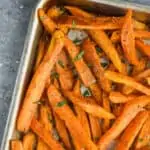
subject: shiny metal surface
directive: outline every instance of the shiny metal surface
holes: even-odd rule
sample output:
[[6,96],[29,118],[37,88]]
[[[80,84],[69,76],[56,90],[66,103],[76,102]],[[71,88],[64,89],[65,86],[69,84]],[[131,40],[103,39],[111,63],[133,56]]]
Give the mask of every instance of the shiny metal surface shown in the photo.
[[[19,107],[23,98],[30,77],[32,72],[31,72],[34,61],[34,59],[36,55],[36,50],[38,41],[42,30],[41,29],[41,24],[40,24],[38,19],[37,12],[38,8],[42,7],[50,1],[48,0],[41,0],[36,6],[32,14],[31,19],[29,26],[28,32],[25,43],[23,53],[21,60],[20,66],[17,77],[16,84],[12,98],[12,101],[11,105],[8,119],[5,131],[4,136],[1,147],[1,150],[9,150],[9,145],[10,139],[12,139],[17,136],[16,132],[15,131],[15,126],[18,110],[19,112]],[[150,7],[138,4],[134,4],[126,2],[123,2],[115,0],[113,2],[109,0],[73,0],[75,1],[69,0],[60,0],[58,1],[62,4],[68,4],[80,6],[86,9],[93,11],[93,10],[100,13],[108,15],[123,15],[127,8],[132,8],[134,11],[134,16],[139,20],[146,21],[146,22],[150,20]]]

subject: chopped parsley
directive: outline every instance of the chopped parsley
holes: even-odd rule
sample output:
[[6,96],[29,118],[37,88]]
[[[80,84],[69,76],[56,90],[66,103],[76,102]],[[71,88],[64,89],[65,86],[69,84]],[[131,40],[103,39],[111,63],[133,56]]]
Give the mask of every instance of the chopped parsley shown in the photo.
[[67,104],[68,104],[67,100],[63,100],[59,102],[55,105],[58,107],[61,107]]
[[102,53],[102,49],[100,47],[96,46],[96,48],[95,46],[96,50],[98,53]]
[[72,22],[72,27],[75,28],[76,26],[76,21],[74,19]]
[[82,84],[81,83],[80,90],[81,94],[85,97],[89,97],[92,96],[91,91],[86,87]]
[[86,65],[90,68],[94,66],[93,65],[89,63]]
[[56,78],[57,80],[59,78],[59,74],[56,72],[52,72],[51,74],[51,78],[54,79]]
[[58,60],[58,64],[63,68],[65,67],[63,62],[60,60]]
[[139,138],[138,140],[139,142],[143,142],[144,139],[143,138]]
[[73,41],[75,45],[80,45],[82,42],[82,40],[76,39]]
[[101,66],[105,69],[107,69],[109,65],[109,60],[108,59],[103,57],[104,58],[100,58],[100,62]]
[[72,60],[75,61],[80,60],[83,56],[84,55],[84,51],[83,50],[78,53],[80,54],[77,54],[75,58]]

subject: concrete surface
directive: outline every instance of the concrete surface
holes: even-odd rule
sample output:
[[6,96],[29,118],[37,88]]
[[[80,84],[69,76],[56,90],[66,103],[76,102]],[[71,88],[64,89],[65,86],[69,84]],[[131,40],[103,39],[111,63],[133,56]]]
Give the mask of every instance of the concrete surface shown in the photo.
[[[23,48],[24,40],[26,33],[29,20],[31,12],[31,10],[37,1],[38,0],[0,0],[0,145],[3,134],[4,128],[5,126],[9,108],[10,100],[11,102],[11,97],[13,90],[17,72],[19,63]],[[150,6],[150,0],[127,0],[136,2],[138,1],[142,3],[149,4]]]

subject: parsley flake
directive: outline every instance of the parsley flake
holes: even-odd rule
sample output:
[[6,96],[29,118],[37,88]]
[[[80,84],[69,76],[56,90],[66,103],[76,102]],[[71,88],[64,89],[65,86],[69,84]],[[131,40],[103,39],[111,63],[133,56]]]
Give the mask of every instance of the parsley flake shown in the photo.
[[33,104],[42,105],[44,104],[44,101],[39,100],[34,102],[33,103]]
[[59,78],[59,74],[56,72],[52,72],[51,74],[51,78],[54,79],[56,78],[57,80]]
[[63,68],[65,67],[63,62],[60,60],[58,60],[58,64]]
[[58,107],[61,107],[67,104],[68,104],[67,100],[64,100],[59,102],[55,105]]
[[81,94],[85,97],[89,97],[92,96],[91,91],[86,87],[82,84],[81,83],[80,90]]
[[76,21],[74,19],[72,22],[72,27],[75,28],[76,26]]
[[78,53],[80,54],[77,54],[75,58],[72,60],[75,61],[80,60],[83,56],[84,55],[84,51],[83,50]]

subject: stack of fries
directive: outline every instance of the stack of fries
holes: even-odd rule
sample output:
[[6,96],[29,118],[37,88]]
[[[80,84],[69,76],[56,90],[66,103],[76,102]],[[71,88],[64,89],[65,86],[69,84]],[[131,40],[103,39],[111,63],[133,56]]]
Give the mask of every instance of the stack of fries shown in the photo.
[[150,149],[149,145],[150,137],[150,114],[149,110],[150,98],[150,71],[149,67],[150,45],[146,44],[144,40],[150,39],[150,33],[146,24],[138,21],[132,17],[132,10],[128,10],[125,16],[116,17],[104,16],[89,13],[79,8],[71,6],[60,7],[57,6],[46,9],[42,8],[38,10],[39,19],[43,26],[43,33],[39,42],[37,59],[34,68],[34,73],[28,88],[17,119],[17,129],[22,135],[20,139],[11,139],[11,150],[64,150],[107,150],[110,148],[117,150],[127,150],[131,149],[136,150],[143,149],[145,150]]

